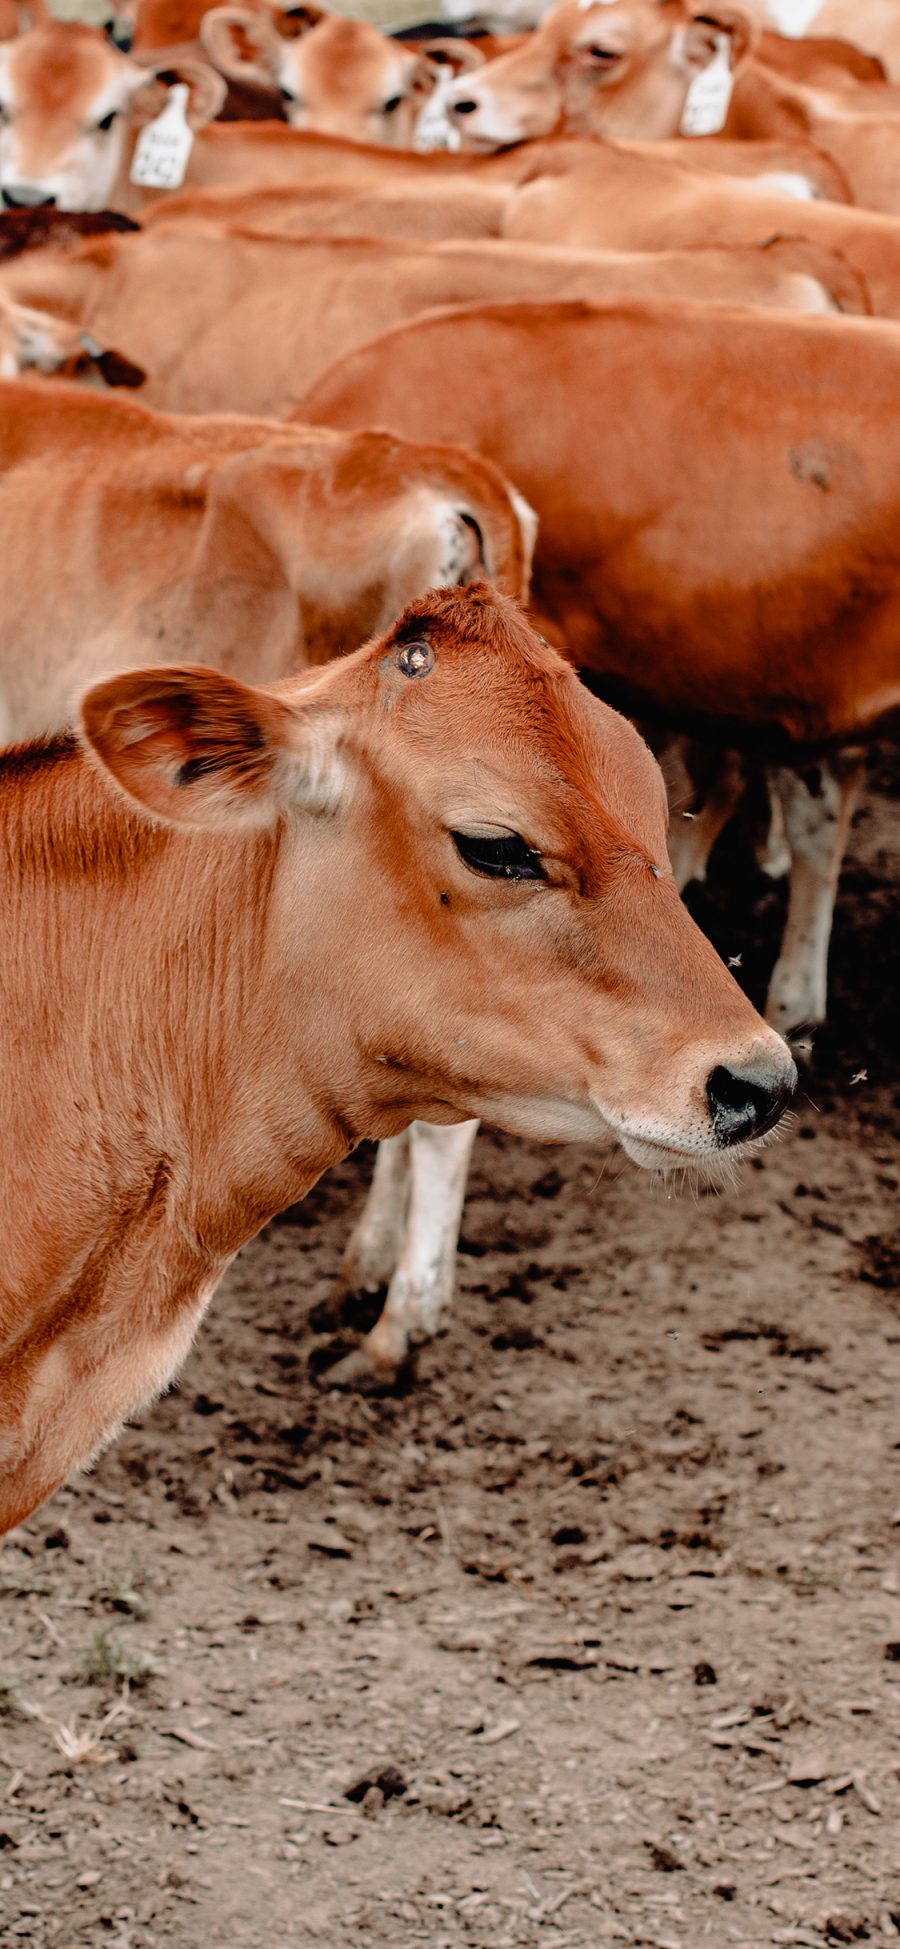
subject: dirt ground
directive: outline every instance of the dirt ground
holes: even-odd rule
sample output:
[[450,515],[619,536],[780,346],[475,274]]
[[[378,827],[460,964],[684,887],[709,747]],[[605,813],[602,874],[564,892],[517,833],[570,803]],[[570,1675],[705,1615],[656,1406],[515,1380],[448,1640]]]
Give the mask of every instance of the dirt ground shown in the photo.
[[[900,1943],[900,1357],[896,1024],[900,937],[891,909],[900,868],[898,821],[884,775],[859,812],[838,912],[831,1029],[821,1037],[792,1128],[723,1195],[674,1193],[586,1147],[550,1151],[483,1134],[465,1217],[458,1309],[447,1334],[420,1354],[416,1384],[402,1396],[371,1400],[328,1390],[327,1365],[340,1348],[330,1288],[371,1160],[356,1156],[239,1257],[178,1387],[14,1539],[0,1561],[0,1941],[40,1949],[288,1949],[309,1943],[328,1949],[591,1949]],[[735,836],[694,909],[758,995],[774,950],[781,896],[752,875]]]

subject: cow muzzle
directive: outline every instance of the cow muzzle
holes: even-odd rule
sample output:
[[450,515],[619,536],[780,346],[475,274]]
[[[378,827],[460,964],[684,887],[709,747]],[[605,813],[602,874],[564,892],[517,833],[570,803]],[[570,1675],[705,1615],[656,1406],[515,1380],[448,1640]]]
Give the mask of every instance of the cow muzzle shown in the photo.
[[21,183],[4,186],[1,193],[3,206],[10,209],[35,209],[55,206],[56,200],[54,194],[47,194],[40,186]]
[[717,1146],[727,1148],[761,1137],[775,1126],[792,1098],[797,1082],[797,1067],[786,1051],[784,1056],[733,1067],[715,1066],[707,1081],[706,1095]]

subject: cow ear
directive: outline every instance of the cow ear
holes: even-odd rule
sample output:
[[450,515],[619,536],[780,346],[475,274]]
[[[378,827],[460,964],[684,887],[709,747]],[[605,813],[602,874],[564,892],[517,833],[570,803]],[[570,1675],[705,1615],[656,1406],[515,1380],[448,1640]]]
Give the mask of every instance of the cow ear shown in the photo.
[[91,686],[80,702],[81,739],[96,763],[129,799],[167,824],[223,830],[260,830],[271,827],[293,805],[321,814],[335,812],[341,800],[344,770],[338,751],[338,717],[299,700],[296,704],[207,667],[186,665],[122,672]]
[[220,74],[234,81],[255,83],[269,87],[279,79],[280,65],[279,35],[273,21],[267,14],[255,13],[239,6],[222,6],[213,8],[203,16],[200,27],[200,38],[203,48]]
[[696,72],[707,68],[716,57],[722,36],[729,40],[729,65],[733,73],[751,52],[757,36],[757,31],[750,19],[737,8],[714,5],[707,10],[695,13],[684,32],[682,51],[686,65]]
[[269,0],[264,0],[271,12],[274,26],[280,39],[291,40],[300,38],[308,33],[328,17],[326,10],[313,4],[281,5]]
[[431,95],[441,79],[444,71],[438,64],[423,54],[411,55],[411,62],[408,73],[412,94],[425,100]]
[[438,67],[440,75],[458,77],[485,64],[485,56],[473,41],[448,37],[427,40],[419,43],[419,53]]
[[184,55],[178,48],[135,56],[135,66],[143,75],[137,84],[139,91],[136,107],[139,120],[149,120],[159,114],[165,105],[168,88],[177,82],[189,88],[186,117],[190,127],[195,133],[218,115],[224,103],[227,91],[223,77],[206,61],[191,54]]

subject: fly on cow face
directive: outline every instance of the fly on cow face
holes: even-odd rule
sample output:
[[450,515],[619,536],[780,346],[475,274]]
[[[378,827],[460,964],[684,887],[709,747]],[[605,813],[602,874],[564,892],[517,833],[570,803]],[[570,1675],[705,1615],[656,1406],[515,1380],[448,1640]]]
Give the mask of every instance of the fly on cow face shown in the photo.
[[397,654],[398,669],[408,678],[417,679],[428,675],[434,666],[434,654],[430,644],[422,640],[416,640],[404,645]]

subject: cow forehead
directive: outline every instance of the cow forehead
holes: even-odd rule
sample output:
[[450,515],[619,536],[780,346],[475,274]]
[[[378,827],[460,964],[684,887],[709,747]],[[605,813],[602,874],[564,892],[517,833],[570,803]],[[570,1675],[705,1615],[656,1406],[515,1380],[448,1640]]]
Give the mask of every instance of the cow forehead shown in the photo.
[[5,95],[20,110],[36,114],[49,122],[70,117],[79,121],[87,112],[103,112],[104,105],[116,106],[135,77],[133,65],[96,31],[67,22],[61,31],[52,25],[31,30],[5,50]]
[[[505,811],[539,809],[565,833],[588,823],[588,808],[602,806],[634,845],[658,850],[664,822],[664,795],[659,770],[646,745],[628,721],[592,697],[563,658],[540,639],[515,605],[491,592],[434,592],[409,608],[388,638],[360,653],[357,671],[332,665],[322,688],[360,703],[366,694],[375,719],[375,740],[385,754],[404,746],[410,755],[410,771],[417,788],[474,780],[473,763],[484,768],[481,781],[489,792],[492,780],[513,790]],[[419,644],[428,649],[426,659],[410,654]]]
[[606,36],[614,29],[625,42],[661,41],[669,37],[674,25],[672,7],[660,5],[660,0],[575,0],[571,12],[571,20],[581,42],[593,26]]
[[399,91],[405,81],[411,58],[406,52],[395,47],[369,23],[336,17],[330,18],[293,44],[295,67],[307,87],[315,85],[327,88],[331,95],[341,98],[362,95],[371,87],[389,92],[392,85]]

